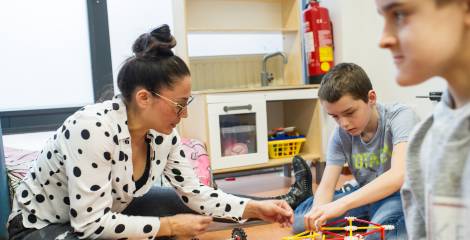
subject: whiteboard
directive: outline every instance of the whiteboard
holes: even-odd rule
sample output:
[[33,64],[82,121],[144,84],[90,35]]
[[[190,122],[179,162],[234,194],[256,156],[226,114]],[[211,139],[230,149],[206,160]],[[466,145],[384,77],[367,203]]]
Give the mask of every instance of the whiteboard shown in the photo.
[[87,6],[85,1],[72,1],[47,0],[43,1],[1,1],[0,6],[0,73],[0,111],[41,109],[82,106],[94,102],[88,27]]

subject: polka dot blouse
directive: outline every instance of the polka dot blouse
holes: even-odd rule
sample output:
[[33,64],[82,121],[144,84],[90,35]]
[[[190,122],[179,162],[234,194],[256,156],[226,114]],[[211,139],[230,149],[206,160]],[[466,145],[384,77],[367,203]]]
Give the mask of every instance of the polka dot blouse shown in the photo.
[[137,190],[132,177],[133,170],[130,134],[127,127],[126,107],[119,96],[112,100],[85,107],[70,116],[48,141],[31,168],[29,173],[17,188],[10,219],[22,213],[24,227],[39,229],[53,223],[70,223],[79,238],[104,238],[108,239],[127,238],[144,238],[153,239],[160,227],[159,217],[128,216],[121,213],[135,197],[143,196],[162,175],[174,187],[184,203],[194,210],[203,214],[240,221],[247,199],[237,197],[200,184],[182,149],[180,138],[175,129],[169,136],[150,130],[147,137],[151,140],[149,180]]

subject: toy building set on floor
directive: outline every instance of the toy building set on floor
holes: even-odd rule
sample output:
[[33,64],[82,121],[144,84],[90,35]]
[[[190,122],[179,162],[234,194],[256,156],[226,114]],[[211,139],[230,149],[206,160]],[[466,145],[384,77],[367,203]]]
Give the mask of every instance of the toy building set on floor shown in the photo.
[[[327,240],[363,240],[367,236],[377,234],[379,234],[381,240],[385,240],[385,231],[394,230],[394,225],[382,225],[353,217],[345,217],[345,218],[323,225],[318,232],[312,231],[306,231],[293,236],[284,237],[282,240]],[[248,240],[247,235],[242,228],[233,228],[231,238],[226,240]],[[361,226],[353,225],[357,223],[361,224]]]
[[[345,217],[345,218],[326,224],[321,227],[319,232],[310,231],[306,231],[301,233],[294,236],[286,237],[282,238],[282,240],[300,240],[313,239],[311,240],[319,239],[326,240],[324,239],[335,240],[362,240],[369,235],[380,234],[380,239],[385,240],[385,231],[391,230],[395,229],[393,225],[382,225],[353,217]],[[353,223],[360,223],[367,226],[357,226]],[[336,225],[343,225],[346,224],[346,226],[340,227]]]

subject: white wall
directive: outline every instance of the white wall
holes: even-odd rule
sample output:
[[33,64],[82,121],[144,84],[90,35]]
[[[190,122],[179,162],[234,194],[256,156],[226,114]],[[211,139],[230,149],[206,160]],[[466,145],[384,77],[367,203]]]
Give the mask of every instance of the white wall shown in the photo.
[[358,64],[363,67],[368,74],[379,96],[379,100],[383,102],[392,102],[397,101],[405,103],[417,109],[420,115],[424,116],[428,112],[432,111],[432,104],[426,100],[416,99],[415,95],[426,95],[429,91],[442,89],[446,86],[442,80],[432,81],[422,85],[411,87],[401,87],[396,84],[395,80],[396,70],[391,55],[388,50],[381,49],[377,46],[382,32],[383,22],[382,17],[378,15],[374,0],[351,1],[345,0],[332,0],[321,3],[329,8],[332,20],[334,21],[335,49],[335,55],[337,62],[353,62]]
[[87,12],[86,1],[72,1],[49,0],[45,1],[0,1],[0,64],[1,68],[0,87],[0,111],[51,108],[80,106],[94,102],[93,95]]
[[139,1],[107,1],[109,30],[110,34],[112,64],[115,92],[119,91],[117,87],[117,75],[123,61],[132,55],[132,44],[137,39],[140,34],[147,32],[156,27],[162,24],[168,24],[172,30],[174,28],[172,0],[141,0]]
[[[376,91],[380,102],[398,102],[406,104],[415,109],[422,118],[432,111],[434,104],[430,101],[426,99],[417,99],[416,95],[427,95],[429,91],[437,91],[445,89],[445,82],[440,79],[434,79],[418,86],[404,88],[397,85],[395,81],[396,69],[394,65],[393,60],[388,50],[380,49],[378,45],[382,30],[383,22],[382,18],[377,11],[374,0],[362,0],[358,1],[344,0],[330,0],[326,1],[322,1],[320,5],[328,7],[334,28],[335,52],[336,63],[345,62],[353,62],[363,67],[369,76]],[[325,114],[324,118],[326,126],[325,131],[327,139],[335,123]]]

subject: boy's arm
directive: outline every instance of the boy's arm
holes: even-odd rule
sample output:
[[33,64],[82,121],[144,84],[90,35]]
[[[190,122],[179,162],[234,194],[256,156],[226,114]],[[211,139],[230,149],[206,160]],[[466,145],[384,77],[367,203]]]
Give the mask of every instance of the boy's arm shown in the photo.
[[347,210],[378,201],[398,191],[401,187],[404,181],[405,166],[405,162],[407,146],[407,142],[401,142],[394,145],[392,155],[391,164],[391,168],[387,171],[375,179],[358,190],[342,198],[337,200],[340,205],[344,206]]
[[313,205],[313,207],[325,204],[331,202],[333,198],[336,185],[340,176],[342,170],[342,166],[334,165],[328,165],[326,167],[320,183],[315,193],[314,192],[315,197]]
[[328,146],[326,158],[326,163],[327,165],[325,169],[319,185],[314,195],[315,197],[312,209],[316,206],[319,206],[331,202],[333,198],[336,185],[341,174],[342,169],[346,161],[345,151],[351,151],[348,149],[344,149],[345,145],[340,136],[340,128],[336,127],[333,132],[330,139]]
[[[320,201],[316,201],[310,212],[305,216],[304,220],[305,228],[311,230],[318,230],[321,225],[325,224],[327,220],[344,215],[348,210],[380,200],[393,193],[399,190],[404,180],[405,159],[407,144],[406,142],[400,142],[394,146],[394,149],[392,155],[392,164],[391,169],[356,191],[337,200],[329,203],[325,200],[332,200],[332,193],[328,195],[327,189],[325,186],[325,192],[321,193],[317,191],[315,197]],[[341,173],[338,170],[338,175]]]
[[305,229],[312,230],[316,228],[317,222],[318,217],[324,214],[326,212],[321,208],[331,202],[334,196],[334,191],[342,170],[342,166],[338,165],[327,165],[318,188],[314,195],[315,197],[314,202],[311,209],[304,217],[304,223]]

